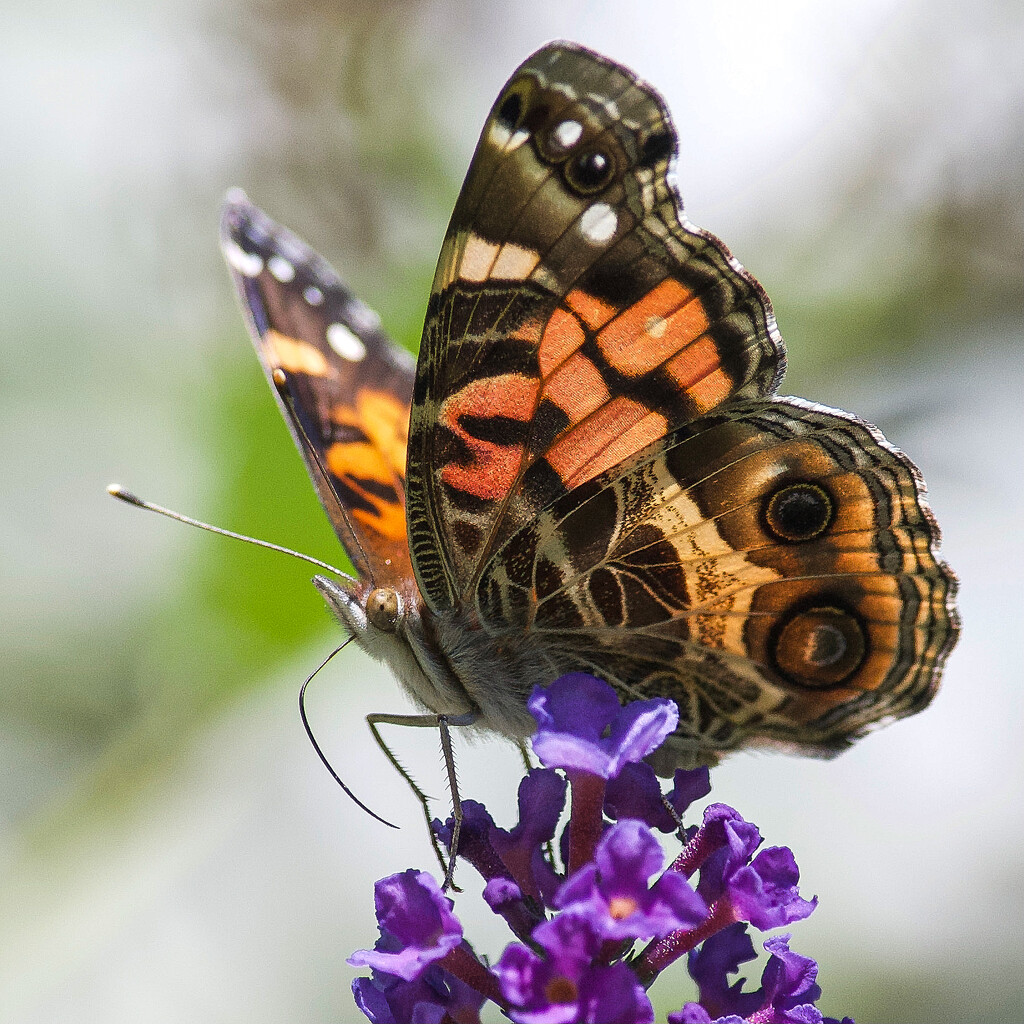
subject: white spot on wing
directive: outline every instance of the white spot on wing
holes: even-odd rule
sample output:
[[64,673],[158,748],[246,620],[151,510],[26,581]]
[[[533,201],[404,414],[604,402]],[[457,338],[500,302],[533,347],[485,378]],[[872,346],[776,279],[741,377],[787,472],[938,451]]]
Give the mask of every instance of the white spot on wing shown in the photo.
[[370,331],[379,329],[381,321],[377,313],[367,306],[360,299],[352,298],[345,307],[345,314],[355,327],[363,331]]
[[267,268],[272,275],[279,281],[283,283],[289,283],[295,278],[295,270],[294,265],[280,255],[273,255],[267,262]]
[[366,346],[359,337],[354,334],[346,325],[339,323],[333,323],[326,328],[326,338],[332,349],[340,356],[348,361],[357,362],[362,360],[367,354]]
[[262,271],[264,264],[262,257],[255,253],[246,252],[239,244],[232,239],[224,242],[222,248],[223,253],[228,264],[240,274],[246,277],[255,277]]
[[501,249],[489,275],[492,279],[520,281],[527,279],[537,265],[540,259],[539,253],[531,249],[511,243],[506,243]]
[[461,261],[459,265],[459,278],[464,281],[479,282],[487,280],[491,275],[491,270],[498,252],[499,245],[487,241],[476,234],[470,234],[467,239]]
[[507,153],[523,144],[530,138],[529,132],[521,128],[513,132],[495,117],[488,131],[488,140],[498,149]]
[[580,231],[587,241],[597,244],[605,243],[612,238],[618,226],[618,218],[614,209],[606,203],[595,203],[586,210],[580,219],[579,224]]
[[665,333],[668,327],[668,320],[660,316],[655,315],[650,317],[645,326],[645,333],[654,338],[661,338]]
[[567,120],[558,124],[551,132],[551,140],[554,145],[564,151],[570,150],[579,140],[583,131],[582,126],[579,122],[572,120]]
[[492,124],[489,130],[489,139],[498,149],[503,149],[511,137],[511,133],[508,128],[501,124],[499,120],[495,119]]
[[319,288],[314,285],[307,286],[303,293],[305,299],[311,306],[318,306],[323,302],[324,298],[323,292]]

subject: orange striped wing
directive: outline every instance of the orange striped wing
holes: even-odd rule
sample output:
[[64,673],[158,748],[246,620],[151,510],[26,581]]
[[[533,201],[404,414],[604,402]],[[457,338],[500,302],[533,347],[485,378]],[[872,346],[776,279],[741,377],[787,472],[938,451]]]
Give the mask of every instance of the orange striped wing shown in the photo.
[[240,296],[256,349],[328,515],[359,575],[370,582],[406,590],[413,586],[405,519],[405,466],[410,408],[414,377],[413,358],[384,335],[376,316],[344,287],[334,270],[301,240],[269,219],[240,194],[233,194],[224,207],[221,242]]
[[471,594],[490,553],[552,501],[731,398],[770,395],[782,372],[783,350],[767,298],[719,240],[687,224],[669,174],[678,142],[665,105],[654,91],[622,67],[572,44],[554,44],[529,58],[498,97],[484,128],[446,237],[435,276],[418,370],[408,466],[410,540],[420,589],[434,611],[457,606]]

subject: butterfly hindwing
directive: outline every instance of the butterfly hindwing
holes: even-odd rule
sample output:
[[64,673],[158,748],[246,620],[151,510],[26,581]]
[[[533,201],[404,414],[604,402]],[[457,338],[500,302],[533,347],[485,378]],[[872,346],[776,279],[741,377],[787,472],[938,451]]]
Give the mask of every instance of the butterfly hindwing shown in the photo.
[[525,61],[498,98],[485,125],[442,248],[425,325],[411,426],[409,524],[413,560],[423,597],[435,611],[454,606],[472,592],[490,552],[546,505],[685,423],[738,396],[760,397],[771,393],[782,371],[783,349],[766,296],[718,240],[686,223],[670,174],[678,140],[663,101],[652,89],[620,66],[573,44],[552,44]]
[[939,536],[913,465],[863,420],[794,399],[737,403],[673,432],[668,438],[557,501],[495,553],[481,578],[477,600],[481,620],[508,623],[537,638],[562,669],[587,669],[615,683],[624,699],[669,695],[682,710],[674,754],[769,743],[825,753],[844,748],[871,723],[911,713],[928,703],[956,632],[952,577],[932,552]]
[[413,359],[385,336],[374,313],[347,290],[331,267],[302,241],[267,217],[238,192],[226,201],[222,223],[222,245],[246,313],[256,349],[330,519],[359,575],[378,582],[411,581],[405,515],[405,462],[414,373]]

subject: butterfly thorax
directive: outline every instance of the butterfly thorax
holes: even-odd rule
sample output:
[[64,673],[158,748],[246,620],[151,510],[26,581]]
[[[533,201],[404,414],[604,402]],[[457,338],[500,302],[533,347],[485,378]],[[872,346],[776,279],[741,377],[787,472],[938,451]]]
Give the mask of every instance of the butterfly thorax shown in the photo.
[[333,612],[368,654],[389,666],[409,695],[428,712],[449,715],[475,714],[480,727],[515,739],[530,734],[535,724],[524,706],[534,683],[548,683],[553,677],[551,660],[541,645],[513,629],[484,629],[477,617],[464,608],[434,613],[407,590],[373,586],[361,580],[352,580],[346,585],[318,576],[313,580]]

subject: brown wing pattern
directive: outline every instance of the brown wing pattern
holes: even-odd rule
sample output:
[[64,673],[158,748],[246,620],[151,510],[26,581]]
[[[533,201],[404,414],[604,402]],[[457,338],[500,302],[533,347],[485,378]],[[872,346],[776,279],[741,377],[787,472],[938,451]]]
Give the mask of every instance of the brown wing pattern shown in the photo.
[[572,44],[554,44],[533,55],[512,77],[488,116],[442,249],[429,305],[417,376],[408,465],[410,546],[421,592],[433,611],[455,607],[471,596],[489,555],[543,507],[683,424],[736,397],[759,397],[772,393],[782,372],[783,349],[766,296],[717,239],[686,224],[669,174],[678,142],[664,103],[652,89],[620,66]]
[[255,347],[331,522],[359,574],[369,582],[405,590],[412,586],[405,517],[405,463],[414,370],[413,358],[386,337],[375,314],[347,290],[331,267],[299,238],[277,225],[238,192],[229,195],[222,217],[222,246],[240,295]]
[[675,699],[682,713],[670,764],[711,760],[716,753],[747,745],[774,744],[827,754],[842,749],[873,723],[913,713],[929,702],[957,632],[954,577],[934,553],[939,538],[916,468],[871,426],[847,414],[791,399],[735,403],[673,433],[671,437],[554,503],[495,553],[482,577],[476,598],[481,620],[511,623],[552,653],[560,668],[590,670],[615,684],[624,698],[659,695]]

